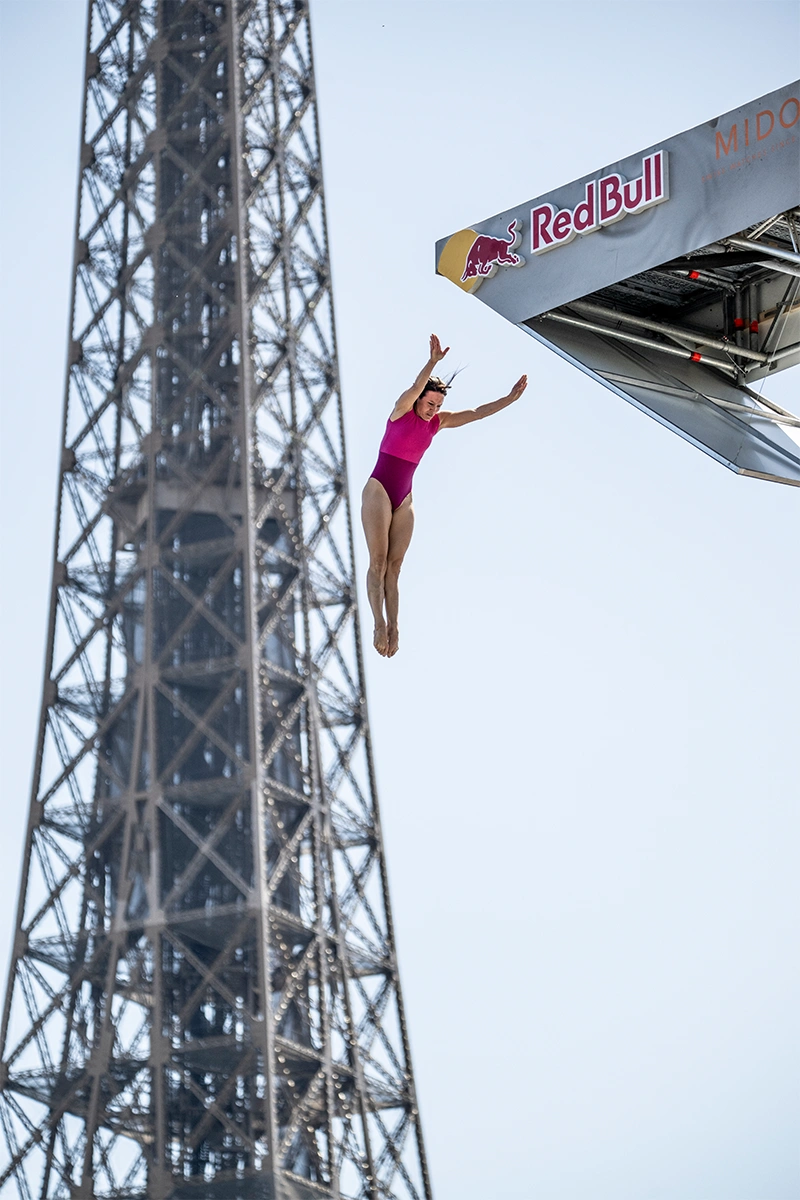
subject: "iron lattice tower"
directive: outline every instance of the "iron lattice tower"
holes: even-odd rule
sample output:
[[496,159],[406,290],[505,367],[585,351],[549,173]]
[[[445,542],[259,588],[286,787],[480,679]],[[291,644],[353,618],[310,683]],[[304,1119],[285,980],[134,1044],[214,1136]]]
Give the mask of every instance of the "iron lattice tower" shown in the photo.
[[30,1198],[313,1200],[317,1197],[422,1200],[430,1195],[397,969],[365,705],[308,10],[303,0],[90,0],[70,343],[44,696],[11,969],[3,1016],[0,1103],[5,1146],[0,1192]]

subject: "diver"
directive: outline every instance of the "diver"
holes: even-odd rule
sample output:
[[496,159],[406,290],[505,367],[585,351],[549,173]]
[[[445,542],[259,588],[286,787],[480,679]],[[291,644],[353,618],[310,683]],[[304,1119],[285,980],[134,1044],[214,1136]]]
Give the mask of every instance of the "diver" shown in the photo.
[[374,647],[384,657],[394,657],[399,647],[398,613],[399,607],[398,577],[414,528],[412,481],[417,466],[437,433],[442,429],[458,428],[497,413],[519,399],[528,384],[524,374],[505,396],[476,408],[454,412],[440,410],[454,377],[446,382],[431,373],[448,352],[450,347],[442,349],[439,337],[430,335],[430,357],[412,385],[400,395],[388,419],[375,467],[363,490],[361,515],[370,558],[367,579],[368,598],[374,619]]

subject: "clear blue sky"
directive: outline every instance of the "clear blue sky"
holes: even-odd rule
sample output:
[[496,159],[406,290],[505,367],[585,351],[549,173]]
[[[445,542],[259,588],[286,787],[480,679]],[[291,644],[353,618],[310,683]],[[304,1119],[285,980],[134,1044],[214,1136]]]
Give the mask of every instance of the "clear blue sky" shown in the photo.
[[[800,9],[796,3],[505,3],[316,0],[313,27],[353,499],[372,467],[388,408],[423,363],[431,330],[451,344],[454,365],[468,363],[453,393],[454,407],[496,398],[525,370],[532,382],[522,402],[492,420],[438,438],[416,477],[417,528],[402,579],[402,650],[391,663],[369,656],[368,687],[401,967],[436,1200],[795,1200],[800,1193],[798,1071],[798,810],[800,491],[738,478],[591,382],[432,272],[434,240],[767,92],[797,76]],[[0,971],[7,962],[40,694],[65,354],[84,35],[84,0],[2,0],[2,256],[3,784],[0,860]],[[798,371],[770,381],[768,394],[791,408],[799,403]]]

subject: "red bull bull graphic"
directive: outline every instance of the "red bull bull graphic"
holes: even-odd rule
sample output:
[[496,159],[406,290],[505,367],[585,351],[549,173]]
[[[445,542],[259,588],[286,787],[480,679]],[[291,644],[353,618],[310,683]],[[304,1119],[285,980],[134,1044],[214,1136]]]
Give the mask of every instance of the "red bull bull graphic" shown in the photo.
[[525,261],[521,255],[514,253],[522,238],[522,221],[514,219],[507,227],[508,237],[496,237],[481,233],[472,228],[463,229],[449,238],[438,259],[437,269],[466,293],[474,293],[483,281],[496,273],[498,266],[521,267]]
[[521,224],[515,220],[508,225],[509,240],[484,234],[477,234],[467,254],[464,270],[461,276],[461,283],[491,277],[499,265],[514,266],[523,265],[524,260],[512,251],[521,243]]
[[558,209],[550,203],[541,204],[531,210],[531,250],[534,255],[541,254],[571,241],[577,234],[586,235],[620,220],[626,216],[641,212],[668,199],[668,156],[666,150],[658,150],[642,159],[642,174],[629,182],[615,172],[585,183],[584,199],[573,209]]

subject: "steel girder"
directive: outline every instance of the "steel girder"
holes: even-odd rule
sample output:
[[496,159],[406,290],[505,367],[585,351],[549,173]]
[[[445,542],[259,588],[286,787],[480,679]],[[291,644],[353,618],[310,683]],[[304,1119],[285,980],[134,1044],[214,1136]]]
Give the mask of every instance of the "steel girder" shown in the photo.
[[5,1146],[0,1189],[27,1198],[357,1198],[419,1200],[430,1195],[396,961],[365,703],[313,71],[306,3],[283,0],[91,0],[68,371],[45,684],[12,963],[3,1016],[0,1106]]

